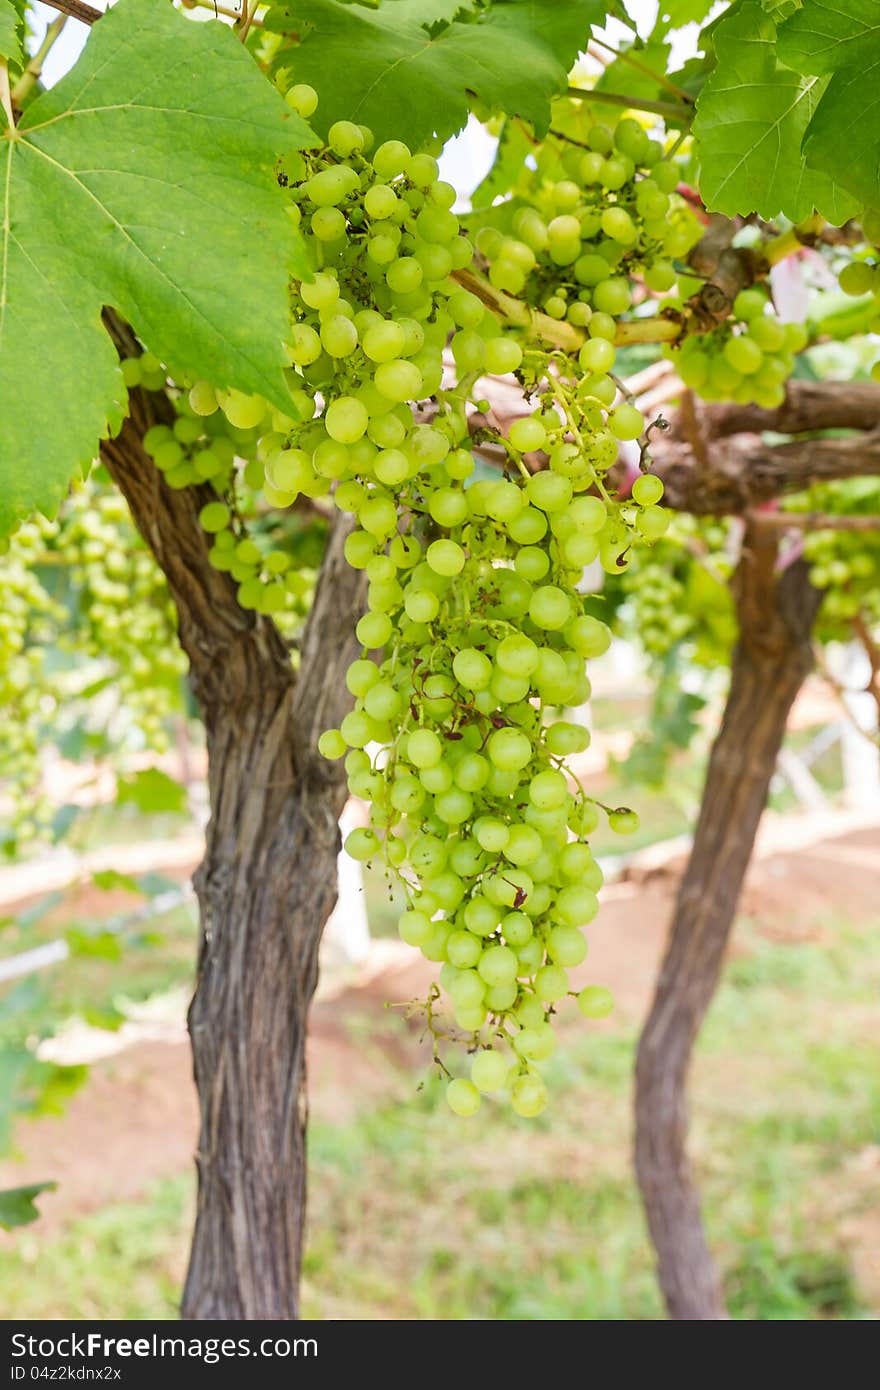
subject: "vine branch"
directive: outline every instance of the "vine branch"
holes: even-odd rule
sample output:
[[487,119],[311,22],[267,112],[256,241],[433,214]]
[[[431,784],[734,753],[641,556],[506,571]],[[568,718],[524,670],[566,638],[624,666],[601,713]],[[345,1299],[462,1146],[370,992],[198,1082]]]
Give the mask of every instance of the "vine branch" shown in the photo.
[[102,17],[104,12],[90,5],[83,0],[45,0],[46,4],[62,13],[88,25],[92,25]]
[[611,54],[613,58],[618,60],[656,81],[658,85],[667,90],[676,97],[678,101],[688,106],[693,106],[693,101],[689,94],[676,84],[664,73],[657,72],[646,64],[634,57],[630,51],[616,49],[605,41],[594,35],[590,42],[589,48],[599,47]]
[[655,100],[595,89],[568,87],[566,95],[573,98],[613,105],[626,109],[641,110],[662,116],[674,122],[689,124],[692,118],[693,108],[678,102]]
[[780,530],[798,530],[809,532],[820,530],[831,530],[861,532],[880,531],[880,515],[865,515],[813,513],[772,512],[751,510],[745,514],[750,524]]

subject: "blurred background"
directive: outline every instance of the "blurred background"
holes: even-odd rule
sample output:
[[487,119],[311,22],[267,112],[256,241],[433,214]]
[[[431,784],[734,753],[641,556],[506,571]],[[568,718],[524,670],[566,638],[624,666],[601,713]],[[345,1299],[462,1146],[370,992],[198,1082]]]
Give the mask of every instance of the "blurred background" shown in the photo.
[[[618,1007],[602,1024],[565,1014],[560,1049],[546,1069],[552,1104],[536,1122],[489,1104],[467,1122],[448,1112],[416,1019],[401,1005],[425,995],[431,978],[428,962],[397,939],[393,895],[379,873],[344,863],[341,902],[328,929],[311,1037],[310,1237],[305,1268],[304,1315],[349,1318],[644,1318],[662,1313],[630,1159],[633,1048],[660,956],[721,692],[710,692],[654,791],[635,795],[620,770],[646,742],[657,685],[630,645],[620,638],[594,671],[593,742],[577,768],[590,795],[638,805],[644,827],[633,840],[596,839],[608,881],[579,981],[610,986]],[[43,789],[65,839],[0,868],[0,1076],[5,1104],[0,1188],[54,1180],[59,1186],[41,1197],[39,1221],[0,1237],[0,1303],[20,1318],[174,1317],[193,1215],[196,1106],[184,1020],[197,941],[189,877],[199,858],[205,803],[198,725],[174,715],[172,744],[161,757],[128,751],[124,775],[87,752],[98,718],[70,701],[43,753]],[[847,786],[844,749],[852,735],[871,753],[828,683],[814,676],[797,703],[739,916],[723,984],[699,1043],[692,1092],[692,1146],[732,1314],[745,1318],[860,1317],[880,1313],[880,1090],[875,1047],[878,1030],[880,803],[865,784]]]

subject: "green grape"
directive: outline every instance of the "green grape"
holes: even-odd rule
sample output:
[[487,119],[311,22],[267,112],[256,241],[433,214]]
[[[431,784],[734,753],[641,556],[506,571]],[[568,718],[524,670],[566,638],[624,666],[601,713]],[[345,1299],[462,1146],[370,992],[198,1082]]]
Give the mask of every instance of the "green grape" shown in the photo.
[[577,1007],[585,1018],[602,1018],[608,1016],[614,1009],[614,1000],[612,994],[607,988],[601,986],[594,985],[583,988],[577,995]]
[[875,272],[875,267],[864,261],[852,261],[842,268],[838,277],[839,284],[844,293],[854,296],[860,296],[872,292],[876,285]]
[[639,816],[633,811],[625,807],[609,812],[608,819],[609,827],[618,834],[631,834],[639,829]]
[[630,440],[637,439],[643,432],[645,423],[643,415],[637,408],[624,402],[609,413],[607,419],[608,428],[619,440]]
[[643,474],[634,481],[632,488],[632,499],[643,506],[651,506],[660,501],[664,492],[664,487],[661,479],[651,474]]
[[477,1053],[471,1065],[471,1081],[478,1091],[485,1093],[493,1093],[503,1089],[509,1070],[509,1063],[501,1052],[491,1049],[486,1049]]

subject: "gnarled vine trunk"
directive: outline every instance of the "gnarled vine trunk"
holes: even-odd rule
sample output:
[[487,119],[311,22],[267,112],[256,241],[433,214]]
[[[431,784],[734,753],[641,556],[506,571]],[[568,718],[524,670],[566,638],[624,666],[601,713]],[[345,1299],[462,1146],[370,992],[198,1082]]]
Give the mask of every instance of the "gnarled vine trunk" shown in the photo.
[[724,953],[791,706],[812,664],[810,636],[820,597],[809,583],[806,564],[800,559],[779,572],[777,542],[767,529],[748,527],[734,584],[740,632],[723,722],[710,758],[691,855],[678,892],[670,934],[653,1001],[639,1044],[636,1074],[636,1167],[650,1230],[657,1254],[660,1282],[671,1318],[705,1320],[725,1317],[720,1284],[703,1229],[698,1193],[686,1156],[686,1080],[693,1044],[719,979]]
[[240,608],[230,578],[212,569],[197,511],[213,494],[197,487],[173,492],[142,449],[143,434],[150,424],[173,418],[166,398],[137,391],[131,395],[131,414],[119,436],[102,444],[102,456],[129,503],[136,523],[164,571],[177,608],[181,641],[191,663],[191,681],[207,731],[211,814],[205,856],[194,880],[201,918],[197,987],[188,1015],[200,1109],[197,1216],[182,1315],[196,1319],[288,1319],[298,1317],[298,1290],[305,1208],[306,1020],[316,983],[319,940],[336,897],[337,819],[345,794],[341,768],[321,760],[315,747],[320,729],[338,723],[348,704],[343,672],[355,653],[353,627],[363,599],[363,577],[344,564],[342,522],[332,530],[296,673],[274,623]]

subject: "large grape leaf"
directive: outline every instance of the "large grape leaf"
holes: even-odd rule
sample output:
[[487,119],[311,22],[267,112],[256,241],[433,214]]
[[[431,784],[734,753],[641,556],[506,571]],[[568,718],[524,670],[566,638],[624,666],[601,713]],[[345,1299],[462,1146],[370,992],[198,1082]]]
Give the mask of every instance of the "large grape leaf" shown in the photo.
[[213,21],[195,24],[157,0],[121,0],[95,26],[75,69],[28,108],[15,132],[0,123],[0,534],[30,510],[55,508],[73,474],[93,458],[100,437],[123,416],[126,397],[114,350],[101,322],[102,306],[112,306],[128,319],[152,350],[174,369],[264,395],[281,408],[289,400],[283,375],[288,273],[293,263],[306,272],[305,251],[288,218],[271,167],[278,154],[315,142],[311,130],[288,110],[229,29]]
[[808,168],[830,173],[863,204],[880,208],[880,0],[835,0],[833,7],[824,0],[805,0],[802,8],[779,27],[779,55],[782,61],[801,73],[829,77],[827,88],[806,129],[804,151]]
[[417,146],[435,134],[444,138],[465,125],[472,93],[491,109],[526,118],[542,134],[549,126],[549,98],[565,89],[569,68],[586,44],[591,24],[605,17],[605,0],[497,0],[474,11],[463,10],[453,22],[444,22],[436,0],[386,0],[376,8],[333,0],[289,0],[270,9],[267,26],[300,35],[298,47],[284,50],[278,61],[290,67],[295,81],[311,83],[320,96],[314,123],[323,133],[334,120],[350,119],[370,126],[378,140],[399,137]]
[[801,148],[805,132],[827,85],[827,77],[806,77],[782,66],[776,56],[776,26],[757,0],[745,0],[718,25],[714,37],[717,65],[698,98],[694,128],[701,167],[701,194],[709,208],[729,214],[757,213],[769,219],[781,213],[798,222],[816,209],[833,222],[842,222],[858,208],[829,173],[807,170]]

